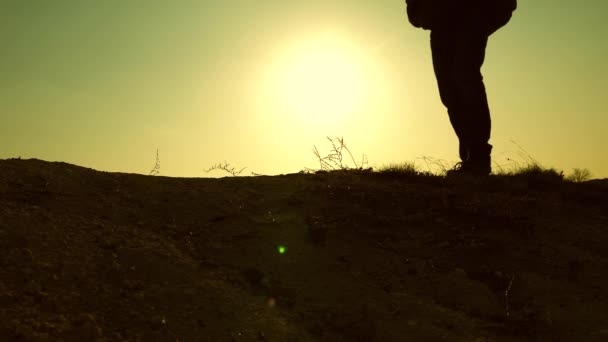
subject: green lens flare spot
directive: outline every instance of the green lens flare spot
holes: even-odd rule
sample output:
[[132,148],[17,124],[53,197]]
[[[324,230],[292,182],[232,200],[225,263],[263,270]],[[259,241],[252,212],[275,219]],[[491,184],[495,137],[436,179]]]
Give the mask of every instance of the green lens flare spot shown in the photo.
[[287,247],[283,246],[277,246],[277,251],[278,249],[279,254],[285,254],[287,250]]

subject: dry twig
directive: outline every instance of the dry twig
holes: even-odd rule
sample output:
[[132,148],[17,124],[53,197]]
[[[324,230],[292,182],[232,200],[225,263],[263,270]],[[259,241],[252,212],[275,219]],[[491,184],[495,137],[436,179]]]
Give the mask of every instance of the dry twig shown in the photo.
[[156,159],[155,164],[153,168],[150,172],[149,175],[152,176],[158,175],[160,172],[160,162],[159,155],[159,151],[157,148]]
[[[367,156],[363,154],[361,162],[358,163],[349,149],[346,145],[343,138],[334,137],[334,138],[326,137],[331,142],[332,147],[328,155],[323,158],[315,144],[313,149],[313,153],[318,160],[320,165],[320,171],[325,171],[348,170],[355,169],[362,170],[368,163]],[[348,156],[354,167],[350,166],[348,161],[344,160]],[[316,171],[314,170],[306,169],[306,171]]]
[[240,175],[246,168],[246,167],[239,170],[236,169],[236,167],[232,166],[228,163],[225,160],[224,163],[219,163],[215,165],[204,171],[208,173],[215,170],[221,170],[226,172],[230,174],[231,176],[236,177]]

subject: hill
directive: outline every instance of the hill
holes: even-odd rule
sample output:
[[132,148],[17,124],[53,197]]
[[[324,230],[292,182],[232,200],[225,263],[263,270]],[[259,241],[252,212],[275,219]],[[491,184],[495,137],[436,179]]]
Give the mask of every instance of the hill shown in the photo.
[[608,179],[575,184],[544,177],[493,176],[485,180],[465,181],[435,176],[415,176],[361,172],[341,172],[218,179],[161,177],[102,172],[63,163],[16,159],[0,160],[0,341],[500,341],[608,341]]

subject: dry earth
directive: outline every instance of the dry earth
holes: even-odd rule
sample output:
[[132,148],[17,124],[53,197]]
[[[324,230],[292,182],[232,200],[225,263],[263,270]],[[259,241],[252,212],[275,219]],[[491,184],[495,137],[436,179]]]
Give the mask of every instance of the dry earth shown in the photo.
[[550,341],[608,341],[608,179],[575,184],[544,177],[494,177],[479,182],[430,177],[351,172],[217,179],[173,178],[102,172],[63,163],[13,159],[0,161],[0,341]]

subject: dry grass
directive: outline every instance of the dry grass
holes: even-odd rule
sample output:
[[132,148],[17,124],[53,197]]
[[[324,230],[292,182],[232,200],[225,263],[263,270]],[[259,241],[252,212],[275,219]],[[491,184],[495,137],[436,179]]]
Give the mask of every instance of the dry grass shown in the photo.
[[385,175],[398,176],[412,177],[419,176],[434,176],[433,172],[425,171],[421,171],[418,166],[416,166],[415,162],[403,162],[399,163],[391,163],[383,165],[374,172]]
[[[414,162],[407,161],[384,164],[375,170],[369,167],[367,155],[363,154],[360,161],[356,160],[353,154],[342,137],[326,137],[331,146],[329,152],[323,157],[316,145],[313,145],[313,153],[319,164],[319,168],[304,168],[300,173],[333,172],[337,171],[344,172],[372,172],[384,175],[404,177],[429,176],[444,177],[451,168],[452,163],[446,160],[425,156],[418,158],[422,168]],[[587,169],[574,168],[572,173],[566,176],[563,171],[553,168],[544,167],[540,162],[531,156],[528,152],[515,142],[511,142],[518,148],[515,152],[516,158],[506,158],[506,163],[499,163],[494,160],[492,176],[503,178],[512,178],[545,184],[559,183],[564,181],[573,182],[584,182],[592,179],[592,173]],[[223,171],[234,177],[240,176],[246,168],[238,169],[225,161],[212,166],[206,170],[207,173],[213,171]],[[156,165],[149,175],[158,175],[160,168],[160,162],[157,149]],[[254,177],[262,175],[251,172]]]

